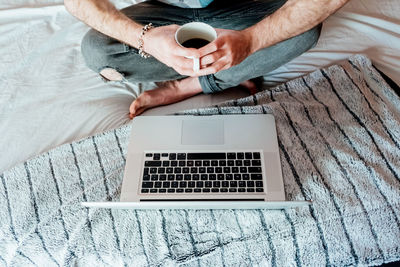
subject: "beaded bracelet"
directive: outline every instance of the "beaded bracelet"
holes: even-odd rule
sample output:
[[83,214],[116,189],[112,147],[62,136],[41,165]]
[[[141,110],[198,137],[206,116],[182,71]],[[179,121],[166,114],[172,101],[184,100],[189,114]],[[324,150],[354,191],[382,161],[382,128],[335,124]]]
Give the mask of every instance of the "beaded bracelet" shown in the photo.
[[155,27],[153,25],[151,22],[143,27],[138,40],[138,52],[140,56],[144,58],[148,58],[152,56],[150,55],[143,50],[143,43],[144,45],[143,38],[144,34],[151,29]]

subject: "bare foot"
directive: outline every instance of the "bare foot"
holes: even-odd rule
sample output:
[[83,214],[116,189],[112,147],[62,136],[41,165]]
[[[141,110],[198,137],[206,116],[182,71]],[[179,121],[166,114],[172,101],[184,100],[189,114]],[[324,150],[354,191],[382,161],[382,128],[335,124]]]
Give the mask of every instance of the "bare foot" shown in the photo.
[[244,87],[251,95],[256,94],[258,91],[258,89],[256,85],[253,81],[249,80],[248,80],[246,81],[245,81],[241,83],[240,82],[240,86]]
[[146,110],[153,107],[165,105],[178,102],[202,92],[202,89],[199,81],[197,77],[190,77],[180,80],[170,81],[157,83],[158,87],[152,90],[146,91],[141,94],[137,99],[133,101],[129,109],[130,113],[130,119],[142,113]]

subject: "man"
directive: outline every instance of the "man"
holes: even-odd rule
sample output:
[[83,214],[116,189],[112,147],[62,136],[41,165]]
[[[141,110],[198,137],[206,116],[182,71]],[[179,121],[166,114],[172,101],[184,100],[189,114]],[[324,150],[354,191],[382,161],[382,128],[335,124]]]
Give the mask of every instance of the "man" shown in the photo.
[[[249,80],[266,74],[303,53],[316,44],[320,33],[321,23],[349,0],[176,0],[148,1],[128,7],[119,11],[107,0],[65,0],[65,5],[69,12],[93,28],[82,40],[82,52],[88,66],[107,80],[121,80],[126,79],[133,82],[158,82],[158,88],[145,92],[132,102],[129,110],[131,118],[152,107],[177,102],[201,92],[210,93],[241,85],[253,91],[255,85]],[[199,49],[181,47],[175,41],[174,35],[179,26],[192,21],[202,21],[216,28],[218,36],[216,40]],[[186,57],[200,58],[200,70],[193,71],[193,60]]]

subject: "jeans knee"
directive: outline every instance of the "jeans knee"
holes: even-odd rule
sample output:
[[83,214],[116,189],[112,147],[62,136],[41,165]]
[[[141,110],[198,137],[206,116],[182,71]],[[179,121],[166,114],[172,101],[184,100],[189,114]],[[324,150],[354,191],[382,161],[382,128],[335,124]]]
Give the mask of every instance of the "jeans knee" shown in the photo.
[[119,54],[128,52],[128,47],[124,44],[95,30],[91,29],[87,33],[82,40],[81,45],[81,52],[87,66],[94,71],[98,73],[105,67],[109,67],[116,68],[114,60],[115,56]]
[[306,34],[305,38],[307,39],[307,43],[309,44],[307,50],[308,50],[316,46],[318,42],[321,32],[322,27],[322,23],[321,23],[310,30],[306,32]]

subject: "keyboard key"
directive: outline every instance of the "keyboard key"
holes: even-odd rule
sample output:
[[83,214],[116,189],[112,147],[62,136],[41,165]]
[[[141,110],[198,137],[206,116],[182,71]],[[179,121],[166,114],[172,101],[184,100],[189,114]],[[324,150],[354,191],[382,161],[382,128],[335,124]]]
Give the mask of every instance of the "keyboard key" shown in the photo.
[[209,180],[216,180],[216,174],[209,174]]
[[193,191],[193,189],[191,189],[187,188],[186,190],[185,188],[185,193],[192,193]]
[[226,174],[225,177],[226,180],[232,180],[233,179],[233,175],[231,174]]
[[165,181],[167,178],[168,177],[164,174],[163,174],[159,176],[159,180],[161,181]]
[[193,173],[197,173],[198,172],[198,168],[196,167],[192,167],[191,169],[190,167],[190,172]]
[[264,189],[262,188],[256,188],[256,192],[264,192]]
[[244,153],[237,153],[237,159],[244,159]]
[[187,182],[185,181],[183,181],[179,183],[179,187],[182,188],[186,188],[187,186]]
[[240,167],[240,173],[247,173],[247,167]]
[[206,173],[206,168],[204,167],[199,167],[199,173]]
[[245,159],[252,159],[252,153],[250,152],[246,152],[245,155]]
[[141,189],[141,193],[149,193],[149,189]]
[[149,168],[144,168],[144,172],[142,173],[146,174],[149,174]]
[[160,174],[164,174],[166,170],[166,169],[162,167],[163,168],[158,168],[158,173]]
[[248,172],[251,173],[261,173],[262,171],[261,167],[248,167]]
[[195,166],[197,167],[202,166],[202,162],[200,161],[195,161]]
[[244,181],[239,181],[238,183],[239,187],[246,187],[246,182]]
[[146,153],[145,156],[148,157],[152,157],[154,155],[151,153]]
[[194,193],[200,193],[202,190],[199,188],[195,188],[193,189]]
[[193,160],[207,160],[226,159],[226,154],[224,153],[188,153],[187,158]]
[[238,188],[238,192],[246,192],[246,189],[244,188]]
[[234,180],[241,180],[241,174],[234,174]]
[[192,176],[192,180],[199,180],[200,178],[199,174],[193,174]]
[[161,188],[162,186],[162,182],[158,182],[160,181],[156,182],[155,183],[154,187],[157,188]]
[[256,183],[256,187],[263,187],[263,182],[261,181],[256,181],[255,185]]
[[222,167],[215,167],[215,173],[222,173]]
[[156,189],[150,189],[150,193],[157,193],[158,190]]
[[222,166],[223,167],[227,165],[227,162],[224,160],[220,160],[219,162],[219,166]]
[[250,175],[246,173],[247,174],[242,174],[242,180],[249,180],[250,179]]
[[167,192],[170,193],[175,193],[175,189],[168,189]]
[[230,187],[237,187],[238,183],[237,185],[237,181],[230,181]]
[[154,174],[157,173],[157,168],[150,168],[150,174]]
[[177,167],[178,165],[178,161],[171,161],[170,164],[171,167]]
[[230,167],[224,167],[223,170],[224,173],[230,173],[231,171]]
[[224,193],[228,192],[228,188],[222,188],[221,187],[220,192]]
[[179,183],[175,181],[173,182],[171,182],[171,187],[173,188],[177,188],[179,185]]
[[244,160],[244,166],[251,166],[251,161],[249,160]]
[[219,188],[213,188],[212,187],[211,192],[216,193],[220,192],[219,191]]
[[170,184],[172,183],[168,182],[163,182],[163,186],[161,187],[166,188],[170,188]]
[[229,192],[237,192],[237,189],[235,188],[229,188]]
[[176,153],[170,153],[169,156],[169,160],[176,160]]
[[262,175],[260,174],[251,174],[251,180],[262,180]]
[[208,188],[203,188],[203,190],[202,191],[206,193],[209,193],[210,191],[210,189]]
[[158,181],[158,175],[154,174],[156,175],[151,175],[151,180],[154,181]]
[[172,174],[173,172],[173,168],[171,167],[167,168],[166,169],[166,173],[168,174]]
[[188,167],[190,167],[194,166],[194,161],[187,161],[186,163]]
[[176,180],[178,181],[183,180],[183,175],[181,174],[176,174],[175,179]]
[[228,160],[227,163],[228,166],[234,166],[234,161],[232,160]]
[[181,168],[182,167],[186,166],[186,161],[179,161],[178,164]]
[[213,183],[213,187],[218,187],[219,188],[221,184],[221,182],[219,181],[214,181]]
[[146,173],[143,177],[144,182],[145,181],[149,181],[150,179],[150,175],[146,175]]
[[238,173],[239,172],[239,168],[237,167],[232,167],[231,169],[232,173]]
[[183,193],[184,191],[184,189],[182,188],[177,188],[176,191],[178,193]]
[[153,155],[153,159],[156,160],[160,160],[160,156],[162,156],[158,153],[156,153]]
[[168,153],[162,153],[161,156],[164,157],[168,157]]
[[207,167],[207,173],[214,173],[214,167]]
[[184,167],[182,170],[182,173],[186,174],[189,173],[189,168],[188,167]]
[[170,173],[167,177],[168,181],[173,181],[175,179],[175,175],[171,174]]
[[159,189],[159,193],[166,193],[166,189]]
[[224,174],[218,174],[217,177],[218,180],[224,180]]
[[178,153],[177,155],[177,159],[180,160],[185,160],[186,158],[186,153]]
[[204,180],[208,180],[208,175],[206,174],[201,174],[200,179],[204,181]]
[[193,188],[196,186],[196,182],[191,181],[189,182],[188,183],[188,187]]
[[247,188],[246,191],[249,192],[255,192],[255,189],[253,188]]
[[163,167],[169,167],[170,163],[169,161],[163,161],[162,164]]
[[145,167],[157,167],[161,166],[161,161],[145,161]]
[[255,184],[254,181],[247,181],[247,187],[254,187]]
[[252,160],[251,163],[252,161],[252,166],[261,166],[261,161],[259,160]]
[[191,175],[189,174],[185,174],[184,177],[185,182],[186,181],[190,181],[191,179]]
[[260,153],[258,152],[254,152],[253,154],[253,158],[256,159],[260,159],[261,157],[260,158]]
[[236,166],[242,166],[243,165],[243,161],[241,160],[236,160],[235,163]]
[[227,153],[227,159],[236,159],[236,153]]
[[207,166],[206,167],[210,166],[210,161],[206,160],[204,161],[203,162],[203,166]]
[[222,183],[222,187],[229,187],[229,182],[227,181],[223,181]]
[[211,162],[211,166],[215,167],[218,166],[218,161],[216,160],[212,160]]
[[212,187],[212,182],[210,181],[205,181],[205,187],[209,188]]
[[175,175],[176,174],[180,174],[182,170],[180,167],[175,167],[174,170]]
[[197,189],[198,188],[202,188],[204,186],[204,182],[202,181],[197,181],[196,184]]

